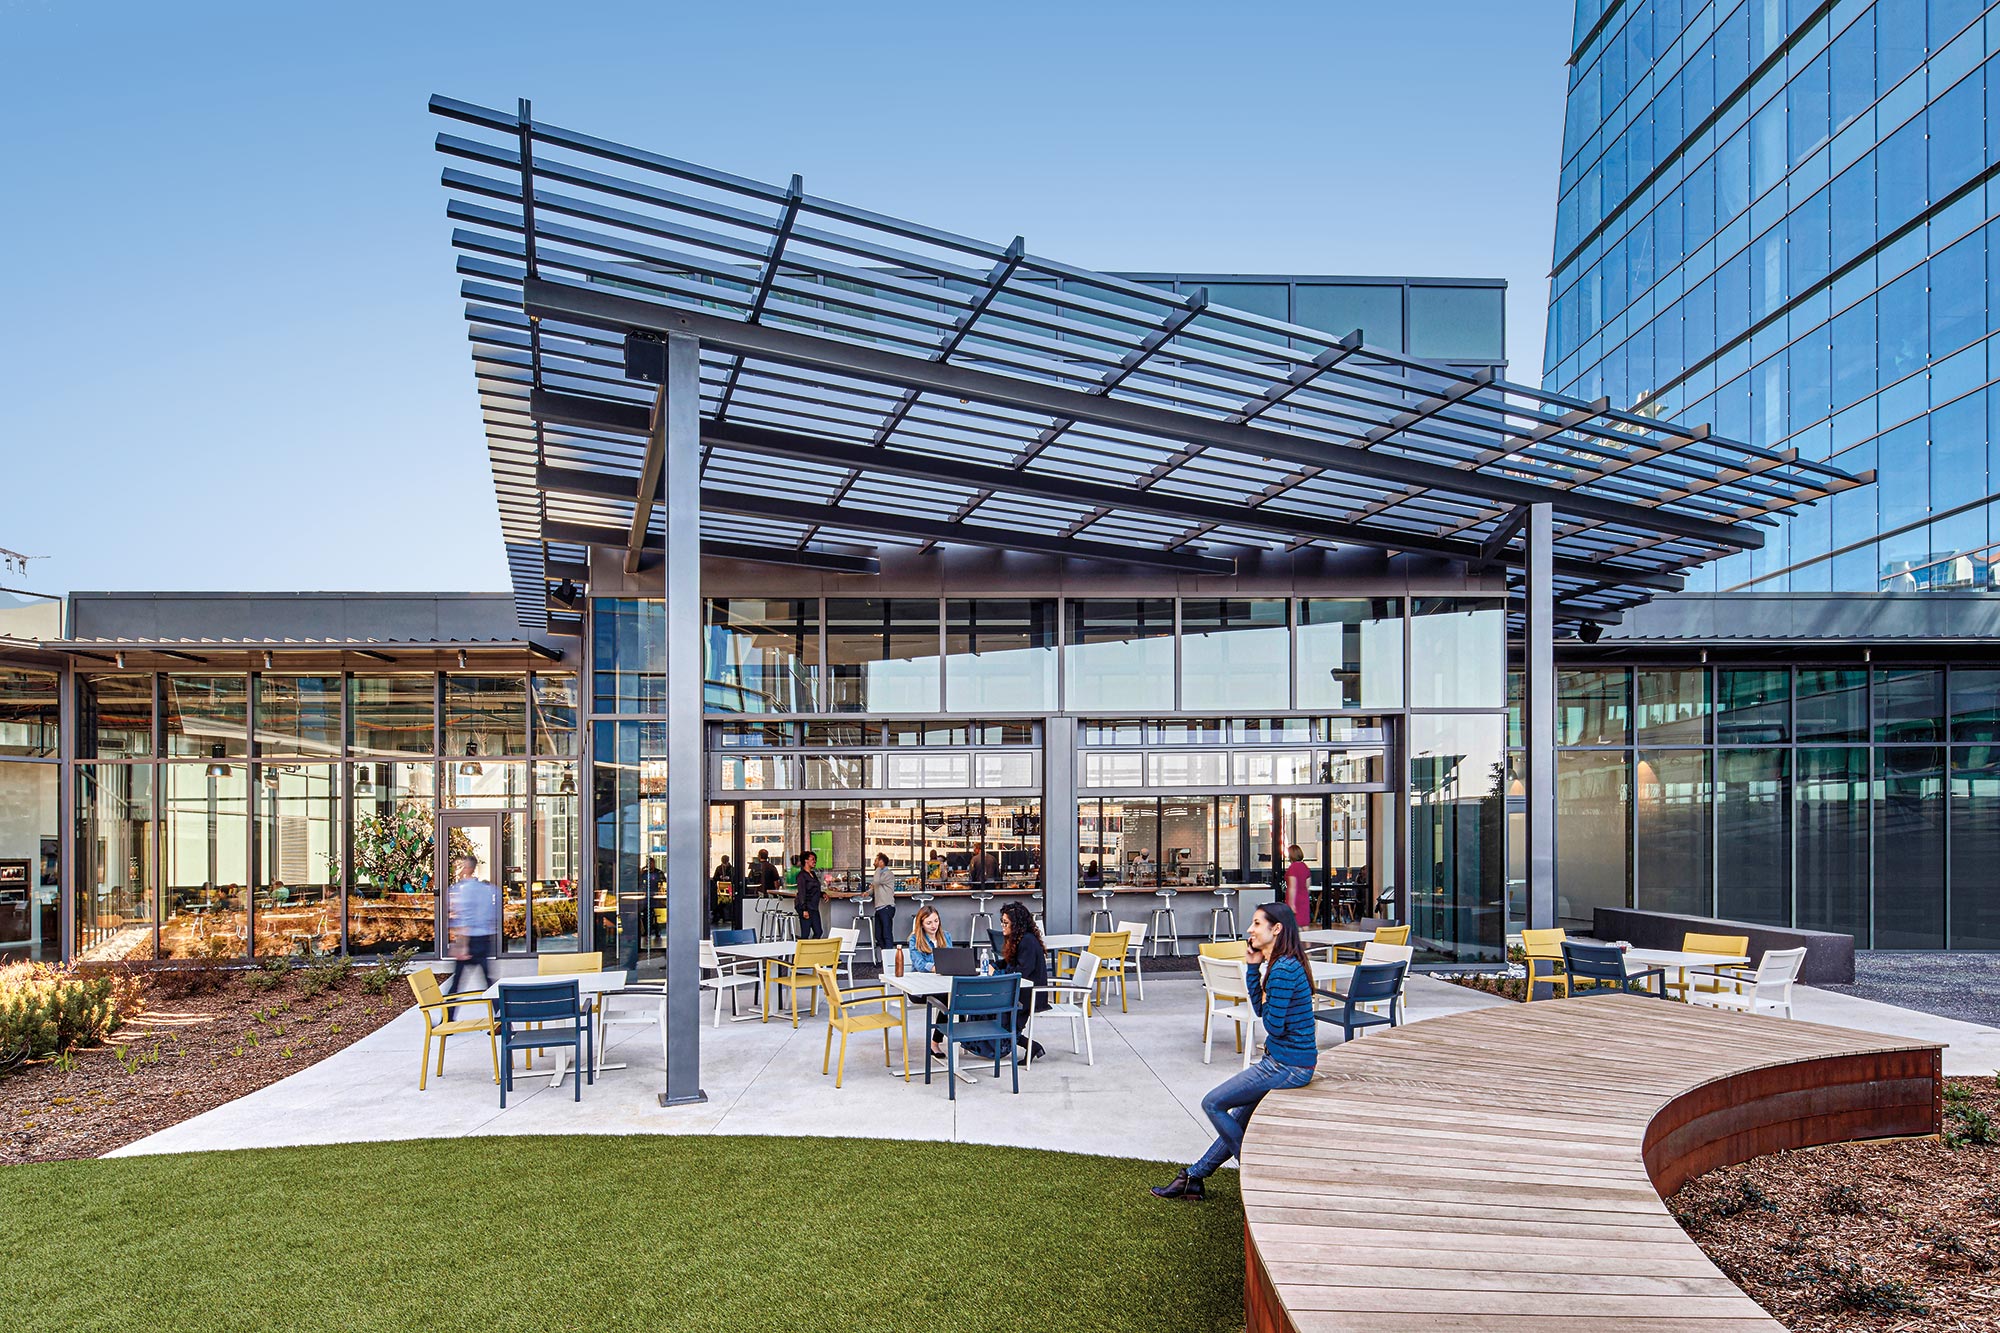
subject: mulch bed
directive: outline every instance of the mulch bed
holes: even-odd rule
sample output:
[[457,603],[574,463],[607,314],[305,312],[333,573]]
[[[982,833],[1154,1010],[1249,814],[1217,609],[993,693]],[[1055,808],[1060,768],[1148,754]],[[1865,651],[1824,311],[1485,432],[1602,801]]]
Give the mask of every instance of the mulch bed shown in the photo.
[[0,1164],[94,1157],[264,1087],[321,1060],[389,1022],[413,1002],[409,986],[399,980],[378,996],[366,991],[359,973],[309,996],[298,971],[281,977],[253,970],[209,978],[197,993],[166,997],[167,983],[154,987],[143,1012],[127,1020],[104,1046],[75,1051],[65,1059],[40,1059],[0,1077]]
[[1947,1136],[1979,1138],[1978,1113],[1988,1118],[1986,1145],[1920,1140],[1875,1144],[1847,1144],[1769,1156],[1692,1180],[1668,1202],[1677,1219],[1725,1273],[1793,1333],[1906,1330],[1930,1333],[2000,1329],[2000,1146],[1993,1146],[1991,1125],[2000,1122],[2000,1089],[1993,1080],[1948,1080]]

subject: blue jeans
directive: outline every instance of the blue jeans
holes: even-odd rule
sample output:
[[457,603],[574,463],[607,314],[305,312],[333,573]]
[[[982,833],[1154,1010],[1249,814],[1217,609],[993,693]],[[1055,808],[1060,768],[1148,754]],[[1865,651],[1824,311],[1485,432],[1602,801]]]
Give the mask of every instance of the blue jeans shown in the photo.
[[1284,1064],[1267,1055],[1213,1089],[1202,1100],[1202,1108],[1218,1131],[1218,1137],[1201,1158],[1188,1169],[1188,1176],[1199,1179],[1211,1175],[1229,1159],[1238,1155],[1251,1112],[1271,1090],[1300,1087],[1309,1082],[1315,1071],[1311,1068]]

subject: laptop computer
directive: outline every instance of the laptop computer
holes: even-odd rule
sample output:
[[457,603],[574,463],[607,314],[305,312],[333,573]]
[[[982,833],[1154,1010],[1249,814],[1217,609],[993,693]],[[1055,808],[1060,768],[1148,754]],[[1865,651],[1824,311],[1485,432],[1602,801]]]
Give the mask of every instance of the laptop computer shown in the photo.
[[935,958],[935,969],[938,975],[949,977],[971,976],[978,975],[977,950],[971,947],[950,946],[938,949]]

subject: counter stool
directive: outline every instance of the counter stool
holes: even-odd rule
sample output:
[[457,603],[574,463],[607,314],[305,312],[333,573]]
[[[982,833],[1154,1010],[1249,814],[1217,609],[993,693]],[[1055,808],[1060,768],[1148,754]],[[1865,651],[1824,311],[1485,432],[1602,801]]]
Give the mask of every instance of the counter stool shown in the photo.
[[[1234,903],[1238,890],[1218,886],[1217,893],[1219,904],[1211,910],[1210,935],[1211,941],[1236,938],[1238,930]],[[1227,925],[1226,934],[1223,928],[1226,919]]]
[[1161,903],[1152,911],[1148,934],[1157,955],[1161,943],[1171,944],[1170,956],[1178,956],[1178,946],[1179,940],[1173,899],[1178,896],[1178,890],[1162,887],[1155,892]]
[[874,937],[874,919],[871,905],[872,895],[855,896],[851,901],[855,914],[852,926],[857,935],[854,951],[858,954],[863,947],[869,949],[878,965],[881,961],[881,947]]
[[[1110,909],[1115,890],[1107,886],[1091,891],[1099,906],[1091,914],[1091,933],[1113,930],[1114,919]],[[1099,918],[1104,922],[1102,926],[1098,925]]]
[[772,940],[792,940],[797,938],[798,919],[795,899],[787,899],[779,898],[773,916],[773,929]]
[[981,931],[995,929],[995,920],[987,908],[995,895],[990,889],[975,888],[970,892],[975,904],[975,909],[969,921],[967,932],[969,940],[981,938]]

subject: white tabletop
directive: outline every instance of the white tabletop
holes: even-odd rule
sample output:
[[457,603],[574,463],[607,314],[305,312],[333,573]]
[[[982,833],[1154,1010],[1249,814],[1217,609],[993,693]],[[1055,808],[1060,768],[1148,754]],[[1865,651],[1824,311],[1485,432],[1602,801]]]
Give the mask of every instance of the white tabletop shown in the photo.
[[[719,956],[761,960],[783,959],[788,960],[794,956],[798,942],[794,940],[780,940],[736,945],[716,946],[716,952]],[[847,954],[855,951],[842,939],[841,954]]]
[[1300,939],[1304,944],[1318,946],[1336,946],[1360,944],[1374,941],[1375,935],[1374,930],[1331,929],[1309,929],[1300,931]]
[[1083,949],[1088,946],[1092,937],[1088,934],[1074,933],[1044,934],[1043,939],[1045,949],[1054,950]]
[[[956,978],[935,973],[906,972],[903,976],[886,975],[881,979],[883,986],[912,998],[942,998],[949,995],[952,981]],[[1020,979],[1023,987],[1031,985],[1026,977]]]
[[1748,964],[1748,956],[1640,948],[1635,947],[1624,951],[1627,972],[1658,967],[1682,970]]
[[583,973],[552,975],[528,975],[502,978],[482,992],[483,998],[496,999],[500,987],[521,988],[532,986],[556,985],[571,981],[577,981],[581,995],[596,995],[622,989],[631,984],[627,972],[620,969],[606,972]]

